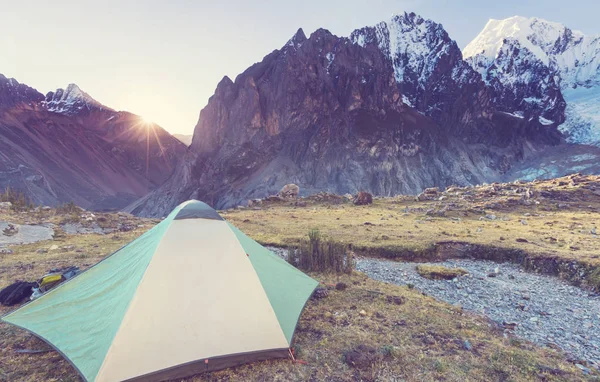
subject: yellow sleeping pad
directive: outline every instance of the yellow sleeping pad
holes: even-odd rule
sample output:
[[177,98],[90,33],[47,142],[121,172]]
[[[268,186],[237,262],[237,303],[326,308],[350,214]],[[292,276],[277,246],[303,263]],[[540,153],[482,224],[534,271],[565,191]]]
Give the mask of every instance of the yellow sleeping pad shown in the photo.
[[54,274],[50,274],[45,276],[41,278],[39,282],[39,286],[40,290],[44,291],[49,289],[51,288],[62,281],[63,281],[63,277],[61,273],[56,273]]

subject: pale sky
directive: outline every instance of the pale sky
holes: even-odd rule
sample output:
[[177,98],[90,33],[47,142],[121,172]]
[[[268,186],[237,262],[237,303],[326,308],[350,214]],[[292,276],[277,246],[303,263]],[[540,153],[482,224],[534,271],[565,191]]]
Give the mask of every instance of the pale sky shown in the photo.
[[101,103],[119,110],[127,110],[154,121],[173,133],[192,133],[200,112],[225,74],[233,79],[249,66],[284,44],[301,26],[308,35],[321,26],[340,36],[347,36],[352,30],[388,19],[391,15],[405,11],[412,11],[442,24],[461,48],[476,36],[490,18],[500,19],[516,15],[539,17],[559,22],[588,34],[600,34],[600,0],[513,0],[491,1],[457,0],[265,0],[253,2],[245,0],[151,0],[147,1],[89,0],[0,0],[2,15],[0,41],[0,73],[33,87],[44,93],[74,82]]

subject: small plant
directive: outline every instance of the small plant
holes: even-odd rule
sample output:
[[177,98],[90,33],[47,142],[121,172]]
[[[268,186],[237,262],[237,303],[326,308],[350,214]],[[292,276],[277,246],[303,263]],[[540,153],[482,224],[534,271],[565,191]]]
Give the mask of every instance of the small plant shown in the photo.
[[15,211],[27,211],[31,210],[35,208],[35,204],[26,196],[24,192],[14,190],[7,186],[4,191],[5,192],[0,193],[0,202],[10,202],[12,206],[10,207]]
[[324,239],[318,229],[311,229],[308,233],[308,240],[302,240],[298,246],[292,249],[288,257],[288,261],[293,265],[306,271],[343,273],[351,273],[355,266],[353,254],[348,245],[334,241],[330,239]]
[[390,345],[385,345],[381,348],[381,352],[385,358],[394,358],[398,357],[399,350],[396,346]]

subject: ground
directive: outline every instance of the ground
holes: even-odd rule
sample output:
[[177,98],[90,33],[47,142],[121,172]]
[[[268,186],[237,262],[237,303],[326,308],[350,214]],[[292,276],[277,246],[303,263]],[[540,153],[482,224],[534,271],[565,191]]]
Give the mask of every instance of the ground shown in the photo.
[[391,198],[375,198],[372,205],[356,206],[343,198],[325,194],[307,198],[299,202],[281,201],[254,203],[255,207],[223,211],[222,215],[256,240],[264,244],[286,247],[293,246],[306,237],[308,231],[316,228],[324,235],[334,240],[350,244],[358,254],[408,260],[429,260],[465,256],[495,260],[507,260],[518,261],[531,268],[560,276],[596,289],[600,288],[600,235],[600,182],[600,177],[575,175],[548,181],[524,183],[495,184],[470,188],[450,188],[444,192],[432,192],[420,196],[421,201],[412,196],[399,196]]
[[[294,340],[297,358],[303,361],[275,360],[250,364],[206,375],[191,377],[187,381],[306,380],[353,381],[357,380],[464,381],[593,380],[594,376],[586,375],[560,350],[538,346],[505,334],[486,318],[466,312],[459,307],[440,302],[413,289],[375,281],[358,272],[348,275],[312,274],[328,292],[326,297],[310,300],[301,316]],[[576,263],[586,267],[582,282],[593,288],[593,273],[600,262],[597,257],[598,239],[592,232],[600,205],[600,196],[594,194],[597,178],[583,180],[565,179],[566,185],[525,184],[529,197],[492,185],[485,189],[460,189],[451,192],[423,195],[421,202],[409,197],[377,199],[369,206],[355,206],[341,198],[324,195],[297,201],[262,203],[255,209],[224,210],[223,215],[246,233],[264,244],[291,246],[305,237],[309,229],[316,228],[334,240],[350,243],[359,254],[393,257],[452,256],[448,247],[438,247],[441,241],[472,245],[476,248],[498,248],[532,257],[552,258]],[[115,214],[102,214],[92,218],[107,228],[129,226],[133,229],[107,234],[68,235],[60,232],[54,240],[12,247],[13,254],[0,254],[0,288],[18,280],[35,280],[51,268],[73,265],[88,267],[149,229],[156,221]],[[0,381],[75,381],[79,379],[73,368],[56,351],[23,355],[18,349],[49,350],[47,345],[24,331],[3,323],[0,327]],[[85,214],[52,211],[44,213],[0,211],[0,219],[17,223],[64,222],[91,224]],[[10,311],[10,307],[0,307],[0,315]],[[542,194],[547,188],[558,194],[554,195]],[[483,196],[496,187],[495,195]]]

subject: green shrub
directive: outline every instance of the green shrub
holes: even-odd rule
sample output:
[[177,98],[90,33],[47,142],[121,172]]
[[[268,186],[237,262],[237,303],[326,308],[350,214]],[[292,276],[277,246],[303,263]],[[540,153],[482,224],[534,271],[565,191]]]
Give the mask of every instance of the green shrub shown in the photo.
[[31,210],[35,208],[35,204],[26,196],[24,192],[19,191],[11,189],[10,186],[7,186],[4,191],[5,192],[0,193],[0,202],[9,202],[13,205],[11,208],[16,211],[24,211]]
[[356,265],[351,251],[349,245],[337,242],[328,238],[323,238],[318,229],[313,229],[308,232],[308,239],[301,240],[297,247],[291,249],[288,261],[293,265],[308,272],[309,271],[331,273],[351,273]]

